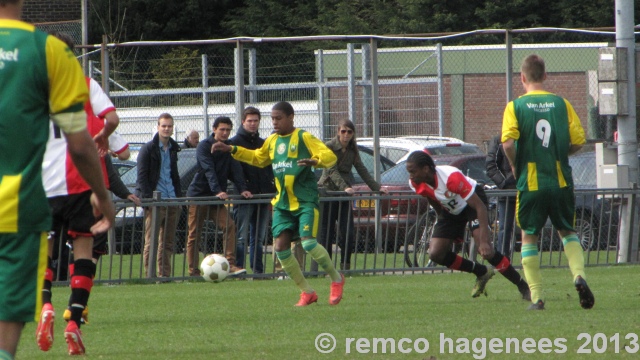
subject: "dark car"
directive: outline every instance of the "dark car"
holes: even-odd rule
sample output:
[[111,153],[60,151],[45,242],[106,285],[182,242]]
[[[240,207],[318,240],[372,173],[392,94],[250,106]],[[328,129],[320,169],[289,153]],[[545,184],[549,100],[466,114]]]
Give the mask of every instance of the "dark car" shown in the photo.
[[[420,236],[429,220],[429,206],[426,199],[416,198],[409,185],[409,175],[406,169],[406,161],[402,161],[381,175],[381,186],[388,191],[391,199],[380,200],[382,234],[384,247],[387,252],[397,251],[400,247]],[[354,219],[357,232],[357,250],[371,252],[374,246],[372,238],[374,233],[375,219],[375,202],[368,199],[354,199],[353,204]],[[433,156],[436,165],[450,165],[458,168],[466,175],[474,179],[481,184],[492,184],[491,179],[486,175],[485,162],[486,156],[482,154],[470,154],[472,155],[442,156]],[[370,189],[364,185],[354,186],[355,191],[365,192]]]
[[[115,230],[116,246],[116,252],[133,253],[140,253],[144,242],[144,229],[143,212],[142,208],[129,207],[120,210],[116,216]],[[180,175],[182,189],[185,194],[197,170],[196,149],[182,149],[178,154],[178,170]],[[206,220],[203,235],[207,240],[202,242],[206,248],[204,252],[221,252],[221,242],[217,241],[221,234],[216,228],[215,223]],[[184,248],[188,230],[188,212],[185,205],[178,220],[175,252],[181,252]],[[137,179],[137,166],[124,173],[121,178],[126,186],[133,192]],[[373,174],[373,151],[359,146],[361,159],[371,174]],[[381,167],[383,171],[392,167],[396,164],[381,155]],[[363,181],[354,169],[354,176],[357,183]],[[229,193],[233,194],[235,190],[233,184],[229,183]],[[321,175],[321,169],[318,169],[317,176]]]

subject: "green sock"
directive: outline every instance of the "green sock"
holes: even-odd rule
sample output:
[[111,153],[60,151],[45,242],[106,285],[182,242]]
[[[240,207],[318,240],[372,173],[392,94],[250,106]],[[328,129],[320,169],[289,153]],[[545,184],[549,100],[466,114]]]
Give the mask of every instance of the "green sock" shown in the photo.
[[339,272],[335,268],[331,259],[326,249],[321,245],[317,243],[316,239],[308,239],[302,241],[302,245],[305,251],[322,267],[325,272],[329,275],[333,282],[341,282],[342,278]]
[[562,239],[564,248],[564,252],[568,262],[573,277],[574,282],[576,277],[580,276],[585,279],[584,264],[584,253],[580,243],[580,241],[576,234],[572,234],[567,236]]
[[531,299],[534,304],[539,300],[543,300],[542,291],[542,279],[539,262],[537,244],[526,244],[522,246],[521,253],[523,270],[531,292]]
[[13,360],[14,358],[9,352],[0,349],[0,360]]
[[277,256],[282,266],[282,268],[286,273],[296,284],[301,290],[305,292],[310,293],[314,292],[313,288],[310,285],[304,276],[302,272],[299,264],[295,258],[291,253],[291,249],[289,249],[280,252],[276,252],[276,256]]

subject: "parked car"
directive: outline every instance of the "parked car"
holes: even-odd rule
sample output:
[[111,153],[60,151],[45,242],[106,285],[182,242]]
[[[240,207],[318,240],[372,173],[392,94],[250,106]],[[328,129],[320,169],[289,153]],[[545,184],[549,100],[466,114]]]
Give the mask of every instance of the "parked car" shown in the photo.
[[[388,158],[396,163],[406,160],[411,152],[418,150],[424,150],[432,156],[468,154],[485,154],[477,145],[471,143],[467,143],[459,139],[450,137],[428,136],[402,136],[394,138],[380,138],[379,145],[380,155]],[[375,148],[373,138],[358,138],[358,144],[371,149]]]
[[[381,186],[388,191],[390,195],[399,195],[398,199],[393,199],[380,201],[382,234],[383,234],[384,249],[388,252],[398,251],[406,243],[412,242],[416,237],[421,235],[428,221],[429,207],[427,200],[421,198],[403,199],[401,195],[414,194],[409,185],[409,175],[406,169],[406,161],[402,161],[381,175]],[[371,252],[374,246],[373,240],[375,221],[375,202],[368,199],[356,199],[353,202],[354,221],[357,232],[357,250]],[[436,165],[448,165],[457,167],[466,175],[483,184],[492,184],[491,179],[486,175],[484,154],[473,154],[469,155],[457,155],[433,156]],[[355,191],[370,191],[366,185],[353,186]]]
[[127,171],[136,166],[136,162],[135,161],[127,160],[120,160],[116,158],[112,158],[112,164],[118,173],[121,178]]
[[[115,223],[116,251],[128,253],[140,253],[144,243],[144,227],[143,212],[142,208],[129,207],[118,212]],[[196,154],[195,149],[182,149],[178,154],[178,170],[180,174],[182,190],[184,195],[197,170]],[[221,235],[212,221],[206,221],[203,235],[207,240],[203,242],[203,251],[210,253],[222,251],[219,239]],[[188,232],[188,212],[185,205],[178,220],[175,252],[183,251]],[[373,176],[373,151],[367,148],[359,146],[362,162]],[[134,167],[121,176],[124,184],[133,192],[137,181],[137,167]],[[395,165],[392,161],[381,156],[380,161],[380,167],[383,171],[389,169]],[[360,176],[353,169],[356,182],[362,183]],[[235,190],[233,184],[229,183],[229,193],[233,194]],[[316,174],[319,178],[322,169],[317,169]],[[268,242],[270,242],[271,236],[268,236]]]

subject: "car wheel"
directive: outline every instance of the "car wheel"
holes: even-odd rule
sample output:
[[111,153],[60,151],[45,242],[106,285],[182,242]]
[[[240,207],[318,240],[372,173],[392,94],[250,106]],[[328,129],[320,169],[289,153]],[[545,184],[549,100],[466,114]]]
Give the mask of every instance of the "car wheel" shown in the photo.
[[591,221],[592,219],[589,213],[584,213],[582,217],[576,219],[576,223],[575,228],[578,237],[583,250],[596,250],[598,246],[598,242],[596,238],[596,234],[597,232]]

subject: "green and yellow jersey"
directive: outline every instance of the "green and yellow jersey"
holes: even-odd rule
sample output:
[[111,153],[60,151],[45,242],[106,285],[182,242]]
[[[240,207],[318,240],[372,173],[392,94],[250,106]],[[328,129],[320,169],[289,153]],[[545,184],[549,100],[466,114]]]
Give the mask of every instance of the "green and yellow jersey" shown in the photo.
[[295,211],[304,203],[310,203],[317,207],[319,198],[316,178],[312,167],[306,166],[298,166],[297,161],[303,159],[314,159],[318,161],[317,168],[328,168],[334,165],[337,159],[334,153],[321,141],[306,131],[296,128],[293,133],[283,136],[276,133],[269,136],[265,141],[263,146],[259,149],[251,150],[238,146],[234,146],[232,152],[234,159],[259,167],[272,166],[278,193],[272,201],[274,207],[282,210]]
[[502,129],[502,142],[514,138],[516,147],[516,156],[517,188],[521,191],[535,191],[539,189],[555,189],[574,185],[568,160],[569,151],[572,144],[579,145],[586,143],[585,134],[579,119],[571,104],[564,98],[545,91],[531,91],[508,104],[504,113]]
[[50,114],[54,114],[56,124],[65,132],[81,130],[76,119],[73,126],[64,121],[66,114],[75,114],[83,112],[83,105],[88,97],[88,89],[81,69],[72,51],[62,42],[56,38],[36,29],[31,25],[20,21],[3,19],[0,22],[0,153],[4,154],[0,166],[0,233],[15,233],[19,231],[49,231],[51,223],[49,208],[43,187],[41,174],[43,155],[49,134]]

